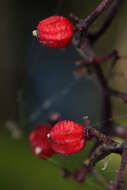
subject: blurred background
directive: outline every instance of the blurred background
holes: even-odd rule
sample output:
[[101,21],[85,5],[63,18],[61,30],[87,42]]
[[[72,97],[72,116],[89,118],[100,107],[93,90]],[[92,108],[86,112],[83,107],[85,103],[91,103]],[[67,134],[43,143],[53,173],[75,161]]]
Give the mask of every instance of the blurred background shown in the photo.
[[[72,190],[85,188],[90,190],[94,189],[101,190],[105,188],[97,181],[95,177],[91,175],[87,177],[85,184],[80,185],[71,180],[64,180],[60,175],[60,166],[75,168],[80,165],[87,155],[93,143],[88,144],[87,148],[88,149],[75,156],[65,158],[61,157],[54,158],[48,162],[38,160],[33,157],[29,143],[28,136],[29,132],[41,122],[46,122],[48,118],[52,113],[56,112],[60,113],[63,119],[72,119],[82,123],[82,117],[87,114],[93,124],[101,121],[103,107],[102,102],[101,89],[97,80],[87,76],[81,77],[77,80],[75,76],[75,61],[81,57],[72,44],[66,49],[60,50],[48,49],[41,46],[37,40],[32,37],[32,32],[36,27],[39,21],[44,18],[51,15],[58,14],[63,15],[68,17],[70,13],[83,17],[87,16],[101,1],[97,0],[91,1],[85,0],[52,0],[32,1],[0,0],[0,16],[1,28],[0,45],[1,53],[0,76],[0,141],[1,154],[0,157],[0,186],[2,190],[15,189],[24,190],[59,189],[63,190],[68,189]],[[99,41],[95,48],[98,55],[110,52],[114,48],[119,50],[120,55],[124,57],[119,60],[113,72],[113,76],[109,82],[114,88],[127,92],[127,87],[126,83],[127,77],[127,66],[126,62],[127,50],[127,22],[126,24],[127,16],[126,9],[127,5],[127,1],[124,0],[119,9],[120,9],[112,25],[103,37]],[[108,181],[112,180],[119,165],[119,156],[112,155],[104,160],[109,163],[107,169],[103,170],[104,163],[103,161],[98,164],[97,169]],[[127,114],[127,106],[123,104],[120,100],[114,98],[112,102],[113,106],[114,120],[122,124],[127,125],[127,117],[119,117]],[[94,24],[93,29],[96,29],[102,21],[105,15]],[[106,75],[109,67],[109,63],[105,63],[103,67]]]

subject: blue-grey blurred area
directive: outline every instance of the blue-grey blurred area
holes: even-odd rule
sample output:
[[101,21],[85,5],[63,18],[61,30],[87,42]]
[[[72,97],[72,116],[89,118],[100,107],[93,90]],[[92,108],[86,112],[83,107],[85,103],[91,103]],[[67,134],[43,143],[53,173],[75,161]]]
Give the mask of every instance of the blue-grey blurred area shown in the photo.
[[83,116],[87,115],[93,120],[99,119],[100,112],[101,108],[101,90],[100,90],[96,80],[92,80],[87,77],[84,77],[80,79],[76,79],[74,75],[75,65],[76,60],[81,59],[78,53],[75,49],[73,45],[66,49],[48,49],[44,47],[35,39],[31,39],[27,55],[27,67],[25,97],[26,106],[27,114],[28,121],[31,123],[46,122],[52,113],[56,112],[60,114],[62,119],[71,119],[79,121],[83,121]]
[[[79,16],[86,15],[95,7],[99,1],[96,1],[88,6],[89,2],[81,0],[77,3],[76,1],[59,0],[35,1],[26,2],[28,1],[5,0],[0,1],[1,21],[1,38],[0,36],[1,43],[0,47],[1,51],[1,61],[0,68],[1,72],[0,89],[0,121],[13,120],[22,120],[23,116],[31,122],[36,123],[43,120],[45,121],[50,114],[54,111],[61,112],[63,118],[67,118],[81,120],[83,114],[88,114],[90,117],[95,118],[97,113],[94,113],[94,109],[90,115],[90,106],[87,104],[92,100],[92,107],[96,108],[96,104],[99,105],[98,100],[100,95],[93,82],[83,78],[81,81],[75,81],[72,73],[74,69],[74,62],[80,57],[76,51],[72,46],[64,50],[57,50],[47,49],[41,46],[37,40],[32,37],[32,30],[35,29],[39,21],[40,20],[50,15],[59,14],[67,16],[72,12]],[[49,101],[50,106],[48,108],[44,108],[45,101]],[[90,99],[88,100],[89,95],[88,87],[92,93]],[[92,97],[93,93],[95,97]],[[37,112],[39,114],[33,114]],[[33,115],[37,115],[34,118]]]
[[[75,69],[75,61],[81,57],[72,44],[68,49],[49,49],[42,46],[37,39],[32,38],[31,31],[27,40],[26,59],[25,58],[26,65],[25,86],[24,90],[25,104],[26,119],[27,117],[29,124],[34,124],[35,128],[37,124],[41,122],[46,122],[51,114],[55,112],[59,113],[61,115],[61,119],[71,119],[83,122],[83,116],[88,115],[91,120],[95,121],[99,119],[101,107],[101,92],[97,84],[97,81],[92,80],[87,77],[83,77],[82,79],[76,80],[73,73]],[[67,12],[68,8],[67,5],[67,1],[58,0],[60,1],[54,2],[50,13],[47,11],[48,14],[57,14],[57,12],[67,16]],[[35,19],[33,19],[34,23],[32,21],[32,30],[35,28],[39,20],[37,21],[37,16],[40,20],[45,16],[45,12],[40,15],[40,10]],[[81,1],[78,3],[82,4]],[[48,8],[50,9],[51,4]],[[47,7],[47,5],[43,4]]]

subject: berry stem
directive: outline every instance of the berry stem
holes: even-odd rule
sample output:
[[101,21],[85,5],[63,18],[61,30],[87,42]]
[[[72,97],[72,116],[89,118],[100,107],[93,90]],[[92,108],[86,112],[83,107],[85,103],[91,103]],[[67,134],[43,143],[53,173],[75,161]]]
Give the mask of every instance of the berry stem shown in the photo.
[[94,137],[99,141],[103,142],[104,144],[111,145],[115,144],[115,141],[114,141],[108,136],[96,129],[90,126],[90,121],[87,119],[85,119],[85,126],[87,133],[85,134],[88,139]]

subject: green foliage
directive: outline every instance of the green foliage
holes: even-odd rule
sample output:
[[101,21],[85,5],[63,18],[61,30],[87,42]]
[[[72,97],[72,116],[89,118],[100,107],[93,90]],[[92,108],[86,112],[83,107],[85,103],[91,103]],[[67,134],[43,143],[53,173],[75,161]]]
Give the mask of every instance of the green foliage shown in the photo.
[[[0,178],[3,180],[0,180],[0,185],[1,189],[7,190],[11,189],[16,190],[14,189],[23,190],[40,190],[44,189],[49,190],[52,188],[56,190],[65,190],[69,189],[74,190],[80,189],[78,190],[87,189],[92,190],[93,188],[97,190],[102,190],[104,189],[102,185],[96,179],[93,175],[88,175],[86,179],[85,184],[82,185],[78,184],[71,179],[66,179],[68,180],[63,179],[60,175],[60,170],[59,166],[49,161],[39,160],[36,158],[32,156],[31,150],[29,144],[28,139],[24,138],[21,140],[15,140],[10,137],[10,136],[6,134],[8,133],[2,132],[0,136],[1,148],[0,171]],[[102,168],[104,163],[100,162],[97,167],[101,175],[105,176],[109,181],[115,175],[115,171],[119,164],[119,157],[115,155],[111,155],[111,159],[107,158],[109,160],[109,164],[106,170],[102,172]],[[68,163],[73,166],[73,162]]]

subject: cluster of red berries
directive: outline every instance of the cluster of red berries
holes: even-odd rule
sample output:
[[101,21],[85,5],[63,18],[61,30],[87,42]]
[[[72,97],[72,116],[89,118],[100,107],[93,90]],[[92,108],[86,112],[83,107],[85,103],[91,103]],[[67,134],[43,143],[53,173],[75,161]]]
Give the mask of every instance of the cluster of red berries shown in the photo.
[[33,35],[37,37],[39,39],[40,43],[46,46],[46,47],[53,48],[65,48],[71,43],[74,32],[73,26],[71,22],[66,18],[62,16],[51,16],[39,22],[38,26],[37,26],[36,30],[33,31]]
[[51,128],[48,124],[43,124],[39,125],[39,127],[33,130],[30,135],[30,140],[32,147],[34,155],[35,155],[42,159],[46,159],[50,157],[54,154],[57,154],[68,155],[76,153],[82,150],[86,144],[85,131],[84,127],[76,122],[67,120],[62,121],[58,122]]

